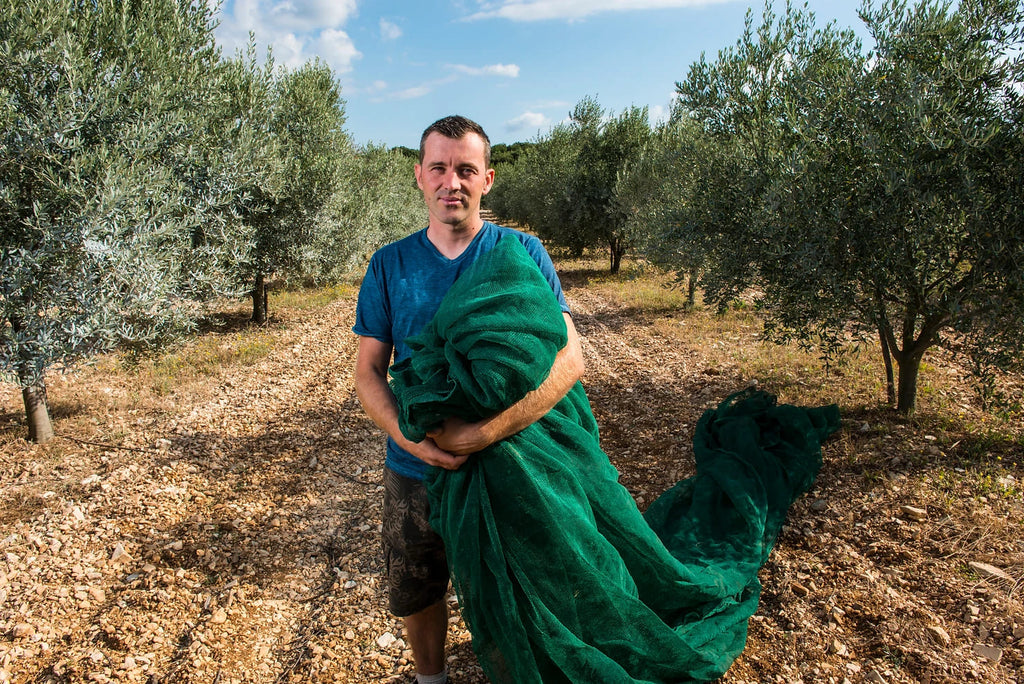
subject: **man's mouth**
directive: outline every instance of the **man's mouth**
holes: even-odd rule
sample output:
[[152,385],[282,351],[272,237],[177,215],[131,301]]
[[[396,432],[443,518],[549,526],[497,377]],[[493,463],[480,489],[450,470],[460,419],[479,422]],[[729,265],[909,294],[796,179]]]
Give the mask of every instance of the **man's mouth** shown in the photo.
[[462,205],[462,201],[461,197],[457,196],[453,196],[449,197],[442,197],[441,202],[445,205],[451,207],[460,206]]

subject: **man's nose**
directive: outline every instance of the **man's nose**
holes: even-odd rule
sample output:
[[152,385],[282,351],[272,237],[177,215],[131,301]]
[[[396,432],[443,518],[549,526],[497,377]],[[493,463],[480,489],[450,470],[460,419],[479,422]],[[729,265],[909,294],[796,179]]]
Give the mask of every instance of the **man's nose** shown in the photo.
[[445,181],[445,185],[447,189],[453,190],[460,189],[461,183],[457,172],[453,170],[446,175]]

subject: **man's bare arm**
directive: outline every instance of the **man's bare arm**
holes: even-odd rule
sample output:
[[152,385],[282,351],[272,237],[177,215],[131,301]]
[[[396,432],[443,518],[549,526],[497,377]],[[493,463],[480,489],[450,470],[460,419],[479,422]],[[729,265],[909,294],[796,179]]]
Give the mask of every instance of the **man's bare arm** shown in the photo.
[[479,451],[524,429],[541,418],[556,405],[584,374],[584,363],[579,337],[569,314],[564,314],[568,333],[568,343],[558,353],[547,377],[539,387],[508,408],[493,416],[478,422],[470,423],[454,418],[448,419],[440,430],[429,433],[436,445],[448,453],[463,456]]
[[397,442],[400,447],[429,464],[453,470],[464,464],[468,455],[454,455],[439,448],[430,437],[416,444],[405,438],[399,429],[397,403],[387,381],[387,371],[391,358],[392,346],[371,337],[360,337],[355,372],[355,381],[357,396],[365,411],[376,424]]

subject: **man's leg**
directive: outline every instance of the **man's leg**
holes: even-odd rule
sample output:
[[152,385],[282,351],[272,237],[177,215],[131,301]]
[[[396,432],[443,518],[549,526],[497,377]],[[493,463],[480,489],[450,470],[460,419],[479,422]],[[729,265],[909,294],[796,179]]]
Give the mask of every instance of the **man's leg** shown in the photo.
[[435,675],[443,672],[445,668],[444,649],[446,640],[448,621],[448,613],[446,601],[442,600],[417,613],[404,618],[407,640],[413,652],[414,665],[418,675]]
[[429,525],[429,502],[423,483],[399,475],[385,466],[383,479],[385,488],[382,522],[382,538],[386,569],[390,612],[404,619],[407,641],[413,652],[413,658],[419,681],[428,684],[445,681],[445,648],[448,611],[445,599],[449,583],[447,562],[443,541]]

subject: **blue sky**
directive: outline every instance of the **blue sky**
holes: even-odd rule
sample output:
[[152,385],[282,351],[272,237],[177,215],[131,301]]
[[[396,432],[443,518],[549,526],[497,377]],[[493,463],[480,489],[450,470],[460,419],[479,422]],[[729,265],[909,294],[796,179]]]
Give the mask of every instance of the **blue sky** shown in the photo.
[[[220,9],[217,39],[228,55],[244,45],[252,31],[262,52],[270,44],[277,62],[293,68],[318,55],[334,69],[346,102],[347,130],[356,142],[417,147],[420,132],[437,118],[457,112],[482,124],[494,143],[530,140],[566,118],[579,99],[593,95],[604,108],[617,113],[631,105],[648,106],[653,119],[666,114],[676,84],[704,51],[711,59],[740,36],[749,1],[723,0],[226,0]],[[864,33],[856,12],[861,0],[809,0],[820,27],[831,21]],[[757,20],[764,4],[753,4]]]

